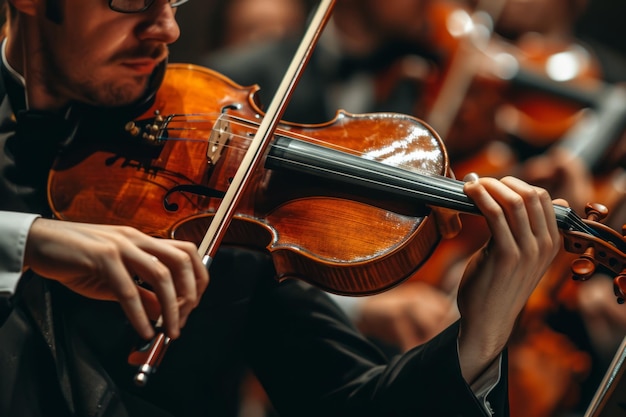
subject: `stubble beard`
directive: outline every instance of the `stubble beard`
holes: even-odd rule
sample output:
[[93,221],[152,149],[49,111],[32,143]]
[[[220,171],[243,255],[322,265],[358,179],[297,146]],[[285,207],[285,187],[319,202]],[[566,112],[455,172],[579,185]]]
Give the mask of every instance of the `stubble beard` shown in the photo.
[[140,98],[147,88],[148,80],[148,76],[135,77],[127,79],[111,79],[107,80],[88,77],[83,79],[75,79],[70,76],[62,75],[60,77],[56,77],[59,85],[63,86],[74,102],[81,102],[96,107],[107,108],[125,106],[131,104]]
[[137,100],[145,93],[149,80],[149,75],[119,78],[109,70],[99,79],[96,72],[90,71],[88,65],[80,65],[76,68],[70,68],[59,63],[52,54],[44,52],[44,62],[47,62],[47,68],[40,74],[52,97],[67,97],[67,102],[81,102],[92,106],[105,108],[125,106],[131,104]]
[[86,81],[82,83],[78,83],[78,88],[82,88],[84,92],[82,98],[89,104],[100,107],[117,107],[129,105],[138,100],[143,94],[147,88],[148,80],[148,76],[140,76],[124,81],[120,80],[98,81],[92,82]]

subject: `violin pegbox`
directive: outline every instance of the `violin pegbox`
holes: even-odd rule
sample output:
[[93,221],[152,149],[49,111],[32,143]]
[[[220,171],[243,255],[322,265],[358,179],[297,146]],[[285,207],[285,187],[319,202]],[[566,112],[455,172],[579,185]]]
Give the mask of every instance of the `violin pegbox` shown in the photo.
[[583,227],[579,230],[573,228],[564,233],[565,247],[569,252],[581,254],[571,264],[573,279],[582,281],[587,280],[595,274],[599,265],[615,274],[614,283],[614,290],[618,303],[623,304],[626,299],[626,224],[622,228],[621,234],[599,222],[608,216],[608,209],[600,204],[587,204],[585,209],[586,219],[581,219]]

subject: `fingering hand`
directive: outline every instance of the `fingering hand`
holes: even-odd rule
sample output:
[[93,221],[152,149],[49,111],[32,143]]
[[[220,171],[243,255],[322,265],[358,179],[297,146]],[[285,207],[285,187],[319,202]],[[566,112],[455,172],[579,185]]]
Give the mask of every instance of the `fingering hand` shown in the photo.
[[467,369],[469,381],[481,371],[479,358],[483,359],[483,365],[496,358],[507,342],[517,318],[528,299],[562,245],[562,239],[557,226],[553,202],[546,190],[530,185],[511,176],[501,179],[483,178],[465,184],[465,192],[474,202],[486,219],[492,235],[488,244],[470,260],[459,287],[458,305],[461,316],[461,333],[459,338],[461,361],[465,358],[473,369]]

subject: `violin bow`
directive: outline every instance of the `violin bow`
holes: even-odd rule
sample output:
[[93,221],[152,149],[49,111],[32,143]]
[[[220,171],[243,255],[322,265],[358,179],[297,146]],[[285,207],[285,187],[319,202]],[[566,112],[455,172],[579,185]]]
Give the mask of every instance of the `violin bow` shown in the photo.
[[[209,268],[220,244],[235,213],[235,210],[243,195],[244,191],[254,172],[261,168],[262,161],[269,148],[270,142],[296,86],[308,62],[326,24],[329,20],[335,5],[335,0],[321,0],[290,64],[241,163],[212,219],[204,238],[198,248],[198,252],[202,257],[204,265]],[[138,350],[131,353],[128,360],[129,364],[139,367],[134,379],[135,385],[145,386],[150,374],[154,373],[161,362],[171,339],[164,334],[161,328],[162,317],[158,318],[155,326],[158,331],[156,336],[147,344]]]

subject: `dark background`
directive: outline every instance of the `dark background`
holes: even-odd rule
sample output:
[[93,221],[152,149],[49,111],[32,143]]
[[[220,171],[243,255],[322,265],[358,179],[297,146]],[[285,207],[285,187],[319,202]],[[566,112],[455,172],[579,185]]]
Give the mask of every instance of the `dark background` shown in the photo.
[[626,55],[626,0],[590,0],[586,13],[579,22],[577,26],[578,33],[582,35],[591,37],[615,49],[623,55]]
[[[614,49],[626,57],[626,0],[589,0],[589,4],[585,14],[578,23],[577,31],[583,38],[590,37]],[[193,0],[179,8],[177,16],[181,27],[181,38],[171,48],[171,62],[195,62],[197,57],[208,50],[210,44],[211,24],[211,12],[217,1],[222,0]]]

